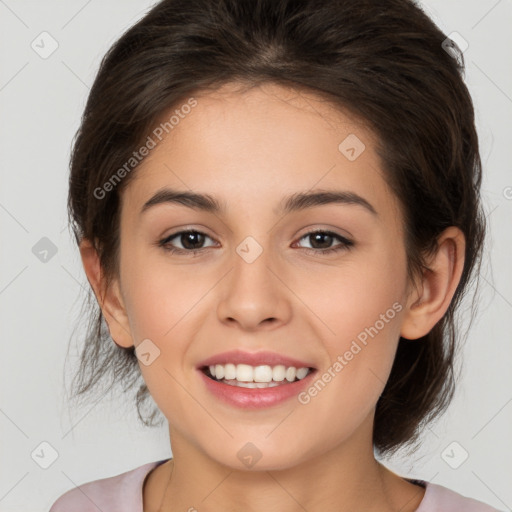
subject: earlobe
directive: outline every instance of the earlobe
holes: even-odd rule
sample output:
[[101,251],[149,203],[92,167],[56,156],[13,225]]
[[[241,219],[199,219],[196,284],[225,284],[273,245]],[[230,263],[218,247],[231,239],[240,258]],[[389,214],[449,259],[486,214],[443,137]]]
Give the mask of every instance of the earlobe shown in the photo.
[[446,312],[450,304],[461,277],[464,265],[465,245],[465,238],[461,230],[454,226],[450,226],[438,237],[437,249],[435,254],[428,263],[428,270],[424,271],[421,282],[418,287],[418,291],[411,295],[403,319],[400,336],[406,339],[418,339],[429,333]]
[[102,270],[98,253],[90,241],[84,238],[80,244],[80,252],[83,266],[90,284],[94,292],[108,326],[110,334],[116,345],[126,348],[134,345],[130,332],[128,317],[123,302],[117,279],[108,286]]

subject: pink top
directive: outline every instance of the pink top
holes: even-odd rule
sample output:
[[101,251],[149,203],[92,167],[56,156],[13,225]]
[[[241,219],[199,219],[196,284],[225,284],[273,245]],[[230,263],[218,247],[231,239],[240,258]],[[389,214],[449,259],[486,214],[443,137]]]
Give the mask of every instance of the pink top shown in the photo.
[[[142,489],[145,478],[152,469],[166,462],[171,459],[165,459],[158,461],[147,463],[134,469],[112,477],[101,479],[86,483],[61,495],[52,506],[49,512],[98,512],[99,510],[111,512],[143,512],[143,502]],[[420,480],[406,479],[411,482],[426,487],[424,496],[416,512],[501,512],[480,501],[465,497],[443,486]]]

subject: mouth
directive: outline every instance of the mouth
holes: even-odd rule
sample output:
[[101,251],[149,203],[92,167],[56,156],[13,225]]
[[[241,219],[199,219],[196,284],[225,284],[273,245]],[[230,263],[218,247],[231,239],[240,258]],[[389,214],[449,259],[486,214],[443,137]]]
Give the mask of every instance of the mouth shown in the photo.
[[232,386],[246,388],[256,388],[261,389],[288,385],[300,381],[316,371],[314,367],[303,367],[297,368],[292,366],[276,365],[275,366],[265,365],[253,366],[245,364],[230,364],[222,365],[218,364],[216,365],[203,366],[198,369],[210,379],[216,382]]

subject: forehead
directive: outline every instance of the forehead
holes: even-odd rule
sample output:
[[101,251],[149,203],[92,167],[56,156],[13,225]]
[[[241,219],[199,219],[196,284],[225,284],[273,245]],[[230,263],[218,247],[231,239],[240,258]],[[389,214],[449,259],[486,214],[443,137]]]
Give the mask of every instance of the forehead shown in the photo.
[[[276,203],[285,195],[317,188],[349,189],[356,194],[370,196],[373,202],[389,205],[394,202],[383,176],[379,158],[375,150],[378,140],[366,123],[312,92],[270,84],[249,88],[230,83],[214,91],[196,93],[192,96],[198,104],[175,124],[137,168],[123,200],[140,206],[159,188],[167,186],[177,189],[208,193],[228,202],[235,198],[244,203],[255,201],[264,202],[264,198],[274,197]],[[161,123],[165,123],[180,106],[176,105],[161,116]]]

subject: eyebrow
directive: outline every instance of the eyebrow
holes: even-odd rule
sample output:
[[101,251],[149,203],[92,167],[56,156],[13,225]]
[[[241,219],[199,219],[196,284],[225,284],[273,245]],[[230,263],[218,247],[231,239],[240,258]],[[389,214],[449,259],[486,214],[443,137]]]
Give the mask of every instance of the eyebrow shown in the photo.
[[[282,214],[287,214],[296,211],[304,210],[312,207],[329,204],[336,204],[357,205],[362,207],[373,215],[378,217],[378,213],[372,205],[367,200],[355,193],[350,191],[336,190],[320,190],[322,191],[302,192],[296,193],[284,198],[279,205],[274,211],[275,215]],[[180,204],[190,208],[216,214],[221,214],[226,212],[226,206],[215,198],[208,194],[202,194],[186,191],[181,191],[168,188],[162,188],[155,193],[151,198],[144,203],[139,215],[141,215],[152,207],[159,204]]]

